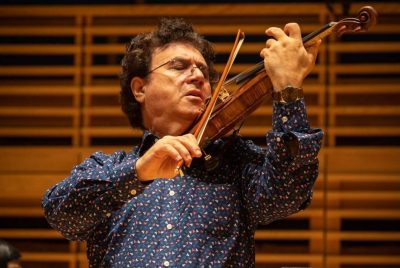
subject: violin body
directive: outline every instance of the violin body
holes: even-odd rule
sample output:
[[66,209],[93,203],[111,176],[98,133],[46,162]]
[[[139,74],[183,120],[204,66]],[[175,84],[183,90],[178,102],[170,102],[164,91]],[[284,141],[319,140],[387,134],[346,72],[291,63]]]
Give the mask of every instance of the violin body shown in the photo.
[[[250,80],[242,83],[235,93],[229,96],[226,100],[222,101],[216,105],[199,144],[203,145],[209,141],[212,141],[225,135],[231,131],[238,124],[244,121],[249,116],[265,101],[272,97],[272,85],[270,80],[265,71],[260,71],[257,75]],[[197,128],[196,124],[192,131]]]

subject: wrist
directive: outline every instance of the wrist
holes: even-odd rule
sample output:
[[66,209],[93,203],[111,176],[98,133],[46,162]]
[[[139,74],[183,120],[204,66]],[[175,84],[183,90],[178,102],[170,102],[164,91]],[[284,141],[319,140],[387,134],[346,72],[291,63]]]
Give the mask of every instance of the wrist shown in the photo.
[[292,103],[302,98],[304,94],[302,88],[300,87],[296,87],[291,85],[287,85],[282,89],[278,90],[274,90],[272,94],[273,101],[284,104]]
[[140,158],[136,161],[135,167],[136,171],[136,175],[139,181],[143,183],[148,183],[152,181],[154,179],[150,179],[148,175],[147,177],[145,170],[144,171],[145,167],[146,166],[142,165],[143,160],[144,159]]
[[301,88],[303,83],[303,79],[295,77],[293,74],[290,79],[283,78],[281,79],[275,79],[273,82],[272,80],[273,90],[277,92],[280,91],[281,91],[287,87],[290,86],[297,88]]

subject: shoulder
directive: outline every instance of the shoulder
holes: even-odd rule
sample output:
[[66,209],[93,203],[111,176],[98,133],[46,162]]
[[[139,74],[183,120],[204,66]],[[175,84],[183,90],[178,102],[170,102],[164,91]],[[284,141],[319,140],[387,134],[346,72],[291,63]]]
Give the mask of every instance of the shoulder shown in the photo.
[[111,153],[106,153],[102,151],[97,151],[93,153],[88,157],[87,157],[85,161],[94,161],[100,164],[117,164],[127,160],[133,159],[137,158],[137,149],[136,147],[132,150],[127,152],[123,150],[118,150]]

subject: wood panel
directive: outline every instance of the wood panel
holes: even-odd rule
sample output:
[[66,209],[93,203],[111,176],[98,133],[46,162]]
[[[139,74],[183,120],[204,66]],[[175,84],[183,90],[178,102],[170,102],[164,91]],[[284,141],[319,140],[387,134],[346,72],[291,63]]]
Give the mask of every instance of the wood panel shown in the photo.
[[[376,8],[379,14],[378,24],[363,34],[346,34],[339,38],[332,38],[329,47],[329,83],[328,90],[329,94],[328,119],[328,142],[330,146],[339,145],[351,145],[355,143],[366,146],[373,144],[398,145],[395,140],[399,137],[400,131],[399,121],[400,117],[400,89],[399,85],[400,71],[399,57],[400,51],[400,31],[398,26],[400,10],[398,5],[391,4],[381,5],[377,4]],[[356,13],[362,4],[351,5],[351,12]]]
[[[222,70],[238,27],[246,33],[247,39],[232,70],[232,75],[244,70],[260,60],[258,55],[265,42],[264,29],[270,26],[281,26],[290,21],[298,21],[305,35],[330,20],[325,4],[315,3],[308,4],[271,4],[142,5],[122,6],[0,6],[0,80],[0,160],[0,237],[9,240],[23,251],[25,267],[88,267],[84,244],[67,241],[44,222],[40,201],[46,188],[68,175],[71,168],[96,150],[110,152],[121,149],[129,150],[139,139],[141,132],[130,128],[119,106],[118,72],[125,43],[137,33],[151,30],[160,16],[181,16],[191,21],[198,30],[214,43],[218,54],[217,69]],[[390,0],[372,4],[380,14],[379,24],[368,33],[331,38],[323,42],[317,64],[304,86],[310,122],[315,127],[322,127],[326,135],[326,147],[320,154],[320,174],[315,187],[313,202],[309,208],[282,221],[261,227],[256,233],[257,267],[283,267],[287,266],[343,268],[352,267],[400,267],[399,232],[399,148],[370,147],[374,145],[398,146],[400,136],[399,43],[400,5]],[[242,135],[253,138],[262,138],[271,125],[271,103],[267,102],[248,119],[241,131]],[[363,3],[350,5],[350,13],[354,14]],[[334,5],[335,12],[340,14],[342,5]]]
[[[12,144],[15,145],[64,145],[79,146],[80,140],[80,87],[76,86],[54,85],[29,85],[29,81],[26,85],[4,85],[0,86],[0,136],[3,140],[2,145]],[[25,73],[33,73],[27,69]]]
[[366,265],[377,265],[381,267],[392,267],[389,265],[400,265],[398,254],[400,250],[400,231],[399,227],[400,215],[400,157],[400,149],[396,148],[334,148],[328,149],[326,157],[328,169],[327,176],[326,241],[327,267],[347,267],[353,265],[361,266]]
[[41,207],[41,200],[47,189],[67,176],[73,166],[77,164],[80,158],[80,152],[72,147],[39,147],[35,148],[17,147],[2,147],[0,151],[0,189],[0,237],[10,242],[22,252],[24,267],[34,267],[35,263],[47,267],[58,267],[65,264],[70,268],[77,267],[77,242],[68,241],[55,231],[51,229],[45,221]]
[[0,80],[2,81],[0,89],[0,137],[5,140],[2,144],[6,143],[17,145],[79,145],[80,109],[80,94],[82,59],[82,16],[60,12],[49,17],[45,12],[33,14],[26,8],[2,7],[0,29],[0,59],[2,63],[0,67]]

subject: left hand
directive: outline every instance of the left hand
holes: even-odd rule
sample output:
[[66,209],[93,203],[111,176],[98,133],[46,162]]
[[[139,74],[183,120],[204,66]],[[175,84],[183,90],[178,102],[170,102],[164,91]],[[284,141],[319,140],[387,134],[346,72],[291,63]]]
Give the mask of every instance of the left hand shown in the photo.
[[276,27],[267,28],[266,33],[267,35],[273,37],[267,40],[265,48],[261,50],[260,54],[264,59],[265,70],[270,78],[273,85],[274,91],[279,91],[290,85],[296,87],[301,87],[305,78],[311,71],[315,64],[319,46],[322,42],[320,41],[306,49],[303,45],[300,28],[297,23],[287,23],[283,30]]

